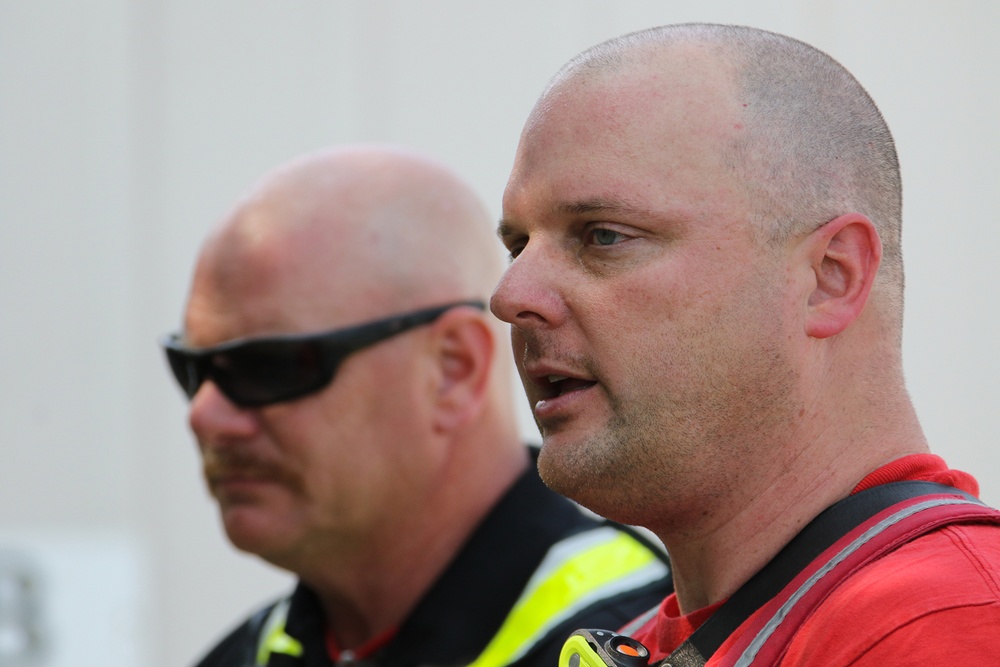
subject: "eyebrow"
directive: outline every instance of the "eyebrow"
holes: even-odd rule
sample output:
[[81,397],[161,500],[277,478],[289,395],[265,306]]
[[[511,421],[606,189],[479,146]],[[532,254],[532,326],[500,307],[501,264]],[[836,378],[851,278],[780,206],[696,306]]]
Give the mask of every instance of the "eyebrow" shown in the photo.
[[515,234],[516,233],[512,224],[506,219],[501,219],[498,223],[496,231],[496,235],[502,240]]
[[[598,213],[608,213],[627,214],[644,218],[657,217],[656,213],[646,207],[637,205],[625,200],[600,197],[557,204],[554,209],[559,214],[571,216]],[[502,218],[498,223],[496,234],[501,239],[507,238],[518,233],[516,224],[508,218]]]
[[564,214],[578,215],[582,214],[606,212],[627,213],[642,215],[650,215],[651,211],[644,207],[632,203],[627,200],[598,197],[595,198],[561,204],[556,207],[557,211]]

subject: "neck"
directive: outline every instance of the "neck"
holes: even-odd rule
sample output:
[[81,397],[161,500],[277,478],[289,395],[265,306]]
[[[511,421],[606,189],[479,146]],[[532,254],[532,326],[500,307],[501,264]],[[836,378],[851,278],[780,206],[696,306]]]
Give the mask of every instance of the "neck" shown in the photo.
[[[379,635],[401,624],[445,569],[451,557],[460,549],[464,536],[457,530],[437,533],[437,540],[428,535],[405,545],[387,544],[367,550],[367,556],[333,561],[323,574],[302,579],[316,592],[323,609],[327,627],[342,650],[353,650]],[[413,530],[412,525],[402,530]]]
[[736,509],[727,515],[713,514],[712,520],[692,530],[659,534],[670,554],[677,599],[681,613],[686,614],[728,598],[768,562],[818,513],[849,493],[851,483],[828,473],[814,478],[815,486],[808,490],[787,485],[788,479],[776,479],[744,502],[732,505]]
[[[342,650],[354,649],[375,637],[401,625],[455,557],[484,516],[516,480],[527,466],[527,453],[518,442],[506,458],[484,456],[482,449],[471,454],[481,460],[472,464],[459,454],[455,458],[453,472],[465,481],[456,484],[454,475],[439,485],[434,497],[422,499],[397,517],[393,524],[363,537],[363,544],[355,544],[349,553],[342,552],[315,560],[321,565],[308,573],[300,572],[300,578],[316,592],[323,607],[328,629]],[[466,449],[489,447],[494,443],[467,443]]]
[[778,553],[808,522],[825,509],[848,495],[863,478],[878,468],[902,456],[930,451],[910,408],[906,417],[894,420],[884,412],[885,421],[877,432],[863,425],[854,435],[833,427],[823,428],[791,458],[779,466],[759,469],[727,487],[728,491],[719,498],[714,498],[704,520],[678,530],[678,525],[656,532],[670,553],[678,603],[682,614],[686,614],[728,598]]

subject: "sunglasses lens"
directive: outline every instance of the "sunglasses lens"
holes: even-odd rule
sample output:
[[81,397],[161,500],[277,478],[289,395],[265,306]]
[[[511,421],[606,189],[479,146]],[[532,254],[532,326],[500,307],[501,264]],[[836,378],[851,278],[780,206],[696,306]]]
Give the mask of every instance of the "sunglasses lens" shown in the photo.
[[177,381],[181,387],[189,398],[193,397],[203,380],[199,372],[197,363],[194,358],[179,350],[168,347],[165,350],[169,365]]
[[263,405],[302,396],[327,384],[332,378],[332,370],[325,361],[323,352],[319,345],[311,341],[261,341],[214,354],[211,358],[211,376],[222,391],[236,403],[246,406]]

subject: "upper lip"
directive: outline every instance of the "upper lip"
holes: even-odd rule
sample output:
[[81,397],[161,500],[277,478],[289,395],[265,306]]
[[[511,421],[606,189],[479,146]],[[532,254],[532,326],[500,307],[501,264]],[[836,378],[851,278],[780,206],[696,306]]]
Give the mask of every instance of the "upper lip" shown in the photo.
[[571,378],[585,380],[592,380],[583,373],[580,373],[572,369],[553,364],[549,364],[544,362],[527,363],[524,366],[525,375],[530,378],[532,382],[540,385],[545,385],[549,384],[549,377],[554,376],[565,378]]
[[[206,445],[202,446],[202,463],[204,476],[212,482],[221,483],[235,481],[273,481],[281,478],[283,473],[281,466],[264,457],[258,456],[246,450],[244,444],[231,447],[218,448]],[[242,450],[235,447],[244,447]]]

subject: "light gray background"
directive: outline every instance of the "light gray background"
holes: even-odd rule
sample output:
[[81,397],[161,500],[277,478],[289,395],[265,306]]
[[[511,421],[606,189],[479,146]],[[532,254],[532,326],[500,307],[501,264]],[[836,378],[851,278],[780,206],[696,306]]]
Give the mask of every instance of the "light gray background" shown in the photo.
[[355,141],[395,141],[434,153],[467,176],[496,214],[523,120],[550,74],[580,49],[623,32],[662,23],[697,20],[750,24],[791,34],[830,52],[858,76],[881,106],[897,139],[904,175],[904,241],[908,275],[905,347],[909,385],[931,442],[953,465],[977,473],[988,501],[1000,504],[997,395],[1000,210],[1000,84],[1000,4],[990,0],[686,1],[447,1],[103,0],[0,0],[0,530],[0,548],[28,554],[43,570],[50,665],[186,665],[238,617],[289,583],[287,577],[228,547],[200,480],[196,452],[185,425],[185,404],[169,377],[154,341],[178,325],[196,249],[207,230],[251,182],[279,161],[326,144]]

